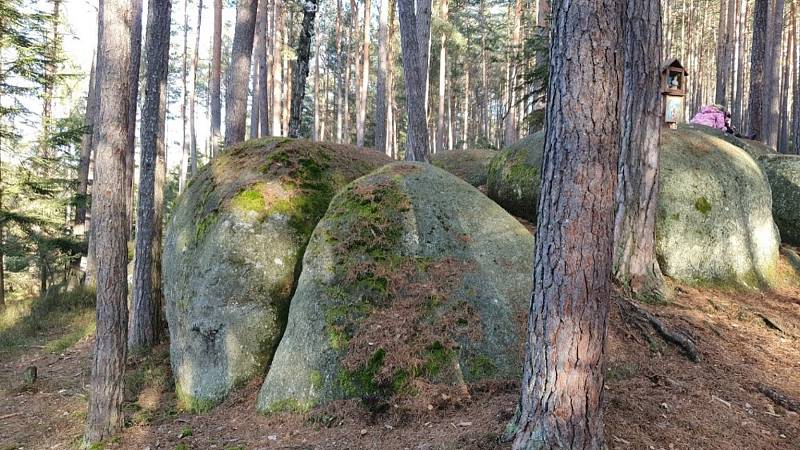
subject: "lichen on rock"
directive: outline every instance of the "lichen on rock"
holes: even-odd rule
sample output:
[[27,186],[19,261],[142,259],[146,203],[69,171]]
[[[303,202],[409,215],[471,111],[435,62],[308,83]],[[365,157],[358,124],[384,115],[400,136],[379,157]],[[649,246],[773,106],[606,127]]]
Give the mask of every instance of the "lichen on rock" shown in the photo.
[[772,197],[772,210],[774,220],[780,231],[782,241],[792,245],[800,245],[800,156],[794,155],[765,155],[759,158],[759,162],[767,175],[771,187]]
[[772,219],[770,189],[765,176],[758,164],[746,151],[697,127],[682,127],[678,130],[663,130],[660,152],[660,189],[656,222],[656,252],[662,272],[675,279],[688,283],[756,288],[773,284],[778,260],[778,235]]
[[282,334],[303,251],[314,227],[325,211],[335,191],[350,181],[388,162],[387,158],[377,152],[350,147],[279,138],[248,141],[227,150],[198,171],[178,200],[166,231],[163,262],[166,311],[170,329],[171,361],[181,404],[188,410],[205,410],[224,399],[233,387],[263,373]]
[[412,163],[394,163],[351,183],[337,195],[313,234],[304,256],[303,269],[290,309],[287,328],[261,390],[256,408],[263,413],[307,408],[340,398],[385,399],[395,396],[414,396],[438,386],[462,389],[470,382],[495,378],[517,379],[521,372],[521,343],[530,296],[533,236],[512,217],[471,186],[435,166]]

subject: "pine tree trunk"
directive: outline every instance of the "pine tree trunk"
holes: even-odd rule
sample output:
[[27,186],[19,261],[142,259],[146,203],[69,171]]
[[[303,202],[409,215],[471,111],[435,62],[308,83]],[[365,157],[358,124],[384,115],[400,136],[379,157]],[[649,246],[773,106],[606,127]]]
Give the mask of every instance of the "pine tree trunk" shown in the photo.
[[763,112],[765,72],[764,66],[766,62],[766,39],[768,16],[768,7],[770,0],[755,0],[751,52],[749,96],[748,107],[749,124],[748,133],[751,138],[765,142],[765,136],[763,132]]
[[416,24],[421,73],[424,95],[425,119],[427,125],[429,98],[429,68],[431,40],[431,30],[432,0],[416,0]]
[[356,145],[360,147],[364,147],[364,138],[367,106],[369,79],[370,28],[371,14],[371,0],[365,0],[364,13],[364,24],[362,45],[363,44],[360,83],[358,95],[357,122],[357,128]]
[[666,297],[664,280],[655,257],[655,222],[658,191],[658,160],[661,123],[661,31],[660,8],[658,0],[627,0],[627,15],[624,21],[624,51],[625,65],[620,110],[620,145],[616,200],[615,231],[614,276],[619,283],[638,297],[659,300]]
[[211,125],[211,136],[212,156],[218,154],[221,141],[221,44],[222,22],[222,0],[214,0],[214,19],[212,43],[212,55],[210,83]]
[[390,63],[388,58],[389,20],[389,10],[391,7],[391,0],[379,0],[378,54],[378,60],[376,82],[375,105],[375,146],[377,151],[390,155],[390,151],[388,151],[387,116],[388,110],[387,95],[391,95],[387,92],[387,81],[388,71],[391,70]]
[[466,150],[468,147],[468,132],[469,112],[469,68],[465,66],[464,95],[462,101],[463,107],[463,111],[462,138],[462,149]]
[[[319,36],[319,21],[315,21],[315,26],[314,35],[318,36],[316,40],[315,56],[314,79],[314,119],[312,133],[312,140],[316,142],[320,140],[320,129],[321,125],[320,116],[321,110],[320,87],[321,80],[320,77],[321,42],[322,40]],[[324,125],[324,116],[322,122]]]
[[504,126],[504,145],[508,146],[514,143],[517,139],[516,96],[516,92],[517,68],[520,63],[519,58],[519,50],[521,42],[522,0],[516,0],[514,6],[514,19],[512,35],[512,46],[510,63],[509,63],[508,98],[506,114]]
[[744,97],[745,75],[746,71],[745,64],[747,28],[748,0],[741,0],[738,19],[738,27],[736,49],[737,70],[736,73],[736,94],[734,102],[733,123],[740,129],[744,129]]
[[203,5],[203,0],[198,0],[198,4],[196,28],[196,34],[195,45],[193,51],[191,70],[191,85],[189,101],[190,135],[190,148],[188,173],[189,177],[193,176],[197,171],[198,163],[197,161],[198,155],[196,129],[196,92],[198,88],[197,77],[199,57],[200,33],[201,29]]
[[273,85],[272,96],[272,117],[271,132],[273,136],[282,136],[281,110],[282,106],[281,102],[283,89],[282,60],[283,41],[281,36],[283,29],[283,0],[274,0],[274,15],[273,24],[274,28],[272,37],[273,41],[272,58],[272,81]]
[[253,103],[258,105],[258,113],[259,135],[263,137],[270,135],[269,94],[269,69],[267,53],[271,50],[268,32],[271,13],[269,0],[259,0],[257,10],[259,26],[256,32],[259,34],[262,47],[255,50],[255,56],[258,67],[258,83],[259,89],[257,94],[254,98]]
[[727,78],[726,57],[726,44],[728,37],[726,33],[727,27],[727,18],[728,4],[734,0],[719,0],[719,18],[717,32],[716,55],[716,70],[715,103],[721,105],[725,105],[726,95],[726,82]]
[[184,0],[183,47],[182,63],[181,80],[182,84],[181,117],[182,134],[179,173],[179,193],[183,192],[186,186],[188,175],[189,142],[188,141],[188,115],[187,111],[189,99],[188,84],[188,75],[189,65],[188,61],[189,55],[188,41],[189,17],[188,0]]
[[[5,240],[4,226],[0,222],[0,313],[5,306],[5,277],[4,258],[5,254],[4,250]],[[0,133],[0,211],[2,211],[3,205],[3,198],[4,192],[2,162],[2,133]],[[2,56],[0,53],[0,74],[4,70],[2,62]],[[90,84],[89,91],[91,92],[92,77],[90,77]],[[0,130],[2,130],[2,121],[0,121]]]
[[[419,25],[417,23],[417,14],[414,9],[414,0],[398,0],[402,51],[403,70],[405,77],[406,102],[408,115],[407,147],[405,157],[406,161],[428,161],[428,134],[424,100],[425,78],[422,65],[423,58],[421,56],[418,38]],[[418,5],[426,1],[422,0]]]
[[245,140],[246,130],[246,118],[248,94],[248,86],[254,37],[257,8],[257,0],[238,0],[236,11],[236,23],[234,33],[226,92],[225,125],[226,129],[224,145],[226,149],[235,144]]
[[[795,84],[793,99],[792,138],[792,149],[789,151],[800,156],[800,67],[798,67],[798,62],[800,62],[800,53],[796,47],[795,52],[794,59],[792,63],[795,68],[794,80]],[[795,2],[793,2],[791,8],[792,28],[797,32],[797,6]]]
[[266,16],[260,7],[264,0],[257,0],[257,6],[256,23],[254,35],[253,54],[253,63],[251,64],[252,78],[251,77],[252,95],[249,134],[250,139],[258,139],[260,130],[260,108],[258,100],[262,94],[262,87],[260,83],[260,65],[257,58],[261,53],[266,51],[265,43],[262,39],[261,29]]
[[396,4],[396,0],[389,0],[389,17],[388,21],[389,27],[389,31],[387,49],[387,81],[386,92],[387,103],[386,112],[387,117],[386,120],[386,154],[393,159],[398,159],[397,143],[395,128],[396,116],[394,91],[395,93],[394,72],[394,62],[395,48],[394,43],[397,30],[397,25],[395,20]]
[[74,231],[75,236],[82,237],[86,236],[86,218],[87,206],[89,203],[88,191],[89,193],[89,171],[93,145],[92,132],[94,125],[99,100],[96,95],[96,55],[94,55],[92,61],[88,86],[87,102],[84,120],[85,127],[88,127],[88,132],[83,135],[81,145],[81,150],[78,169],[78,188],[76,198],[77,203],[75,217]]
[[163,325],[161,314],[163,301],[161,293],[161,235],[163,212],[165,129],[167,98],[167,82],[169,66],[169,51],[171,0],[149,0],[145,52],[145,94],[142,112],[141,135],[141,160],[139,190],[139,203],[137,213],[136,254],[134,265],[133,295],[128,342],[128,349],[150,349],[159,339]]
[[297,52],[297,59],[295,67],[291,106],[291,111],[290,120],[288,128],[288,136],[294,138],[299,137],[301,122],[302,105],[305,92],[305,87],[309,71],[311,43],[314,35],[314,22],[317,10],[317,0],[305,0],[303,6],[304,10],[302,26],[298,42]]
[[762,106],[762,142],[774,149],[778,147],[780,106],[781,55],[782,41],[784,0],[769,0],[770,4],[765,42],[764,96]]
[[128,155],[127,155],[125,176],[126,214],[129,234],[129,238],[133,231],[134,203],[133,199],[134,191],[135,149],[135,136],[138,101],[142,32],[142,13],[143,7],[142,0],[131,0],[131,5],[133,9],[133,21],[131,25],[131,51],[130,82],[129,86],[131,102],[129,106],[128,140]]
[[337,68],[335,76],[336,80],[335,93],[336,117],[336,131],[335,140],[338,144],[342,142],[343,132],[344,85],[342,61],[347,59],[342,55],[342,34],[341,30],[342,24],[342,0],[337,0],[337,7],[335,31],[336,45],[336,66]]
[[789,118],[789,108],[791,96],[790,88],[792,76],[792,62],[794,59],[794,29],[792,27],[787,34],[785,50],[782,61],[784,61],[783,68],[783,74],[781,83],[780,108],[780,130],[778,147],[779,153],[788,153],[789,130],[790,125]]
[[[576,1],[554,4],[548,95],[547,126],[535,250],[534,289],[528,322],[528,334],[515,449],[602,449],[604,444],[602,407],[606,334],[611,287],[614,198],[619,142],[619,100],[623,67],[621,30],[623,2]],[[604,70],[596,71],[586,65],[589,59]]]
[[[444,130],[445,124],[445,92],[446,84],[447,62],[446,36],[445,32],[442,32],[440,44],[439,78],[438,93],[439,97],[436,136],[436,151],[441,152],[445,150],[444,138],[445,134]],[[441,9],[440,13],[440,17],[443,23],[447,22],[449,13],[448,8],[448,0],[442,0],[440,5]]]
[[126,355],[127,309],[127,203],[125,187],[126,160],[129,152],[128,137],[130,114],[130,103],[136,101],[130,97],[131,38],[133,19],[133,6],[127,0],[100,0],[97,76],[98,80],[97,96],[102,99],[97,116],[96,176],[93,188],[92,217],[97,262],[96,333],[85,441],[91,443],[110,439],[122,426],[123,379]]

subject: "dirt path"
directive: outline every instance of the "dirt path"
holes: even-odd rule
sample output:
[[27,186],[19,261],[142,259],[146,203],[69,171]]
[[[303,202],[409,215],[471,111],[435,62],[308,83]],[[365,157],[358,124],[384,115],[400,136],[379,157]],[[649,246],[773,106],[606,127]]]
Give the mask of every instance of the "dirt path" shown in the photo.
[[[614,307],[609,335],[609,360],[605,395],[606,441],[612,449],[800,449],[800,420],[797,413],[784,410],[758,391],[761,384],[800,400],[800,289],[793,288],[771,293],[732,293],[706,289],[677,288],[673,304],[647,308],[672,329],[688,334],[699,347],[701,363],[692,362],[653,333],[647,336],[623,320],[619,311]],[[176,412],[174,396],[170,391],[142,392],[138,407],[128,404],[130,423],[118,441],[106,448],[146,449],[174,449],[180,445],[193,449],[353,448],[384,449],[451,449],[508,448],[495,440],[514,410],[518,387],[511,383],[472,388],[471,398],[459,403],[441,397],[424,399],[420,408],[392,408],[387,412],[372,414],[357,401],[339,402],[303,415],[259,416],[253,408],[259,385],[258,380],[238,391],[221,406],[206,414],[192,415]],[[37,349],[7,362],[0,353],[0,418],[0,450],[23,447],[27,449],[72,448],[79,442],[85,416],[87,378],[91,341],[83,340],[62,355],[49,355]],[[20,391],[22,371],[31,364],[39,367],[39,381],[32,392]]]

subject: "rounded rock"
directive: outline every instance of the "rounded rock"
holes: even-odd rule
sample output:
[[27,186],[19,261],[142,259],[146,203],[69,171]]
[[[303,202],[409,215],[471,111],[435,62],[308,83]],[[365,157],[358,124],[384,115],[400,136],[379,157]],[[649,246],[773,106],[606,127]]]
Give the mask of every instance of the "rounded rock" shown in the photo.
[[354,179],[388,162],[386,157],[376,152],[353,147],[277,138],[248,141],[227,150],[198,171],[178,200],[165,233],[163,261],[165,308],[170,332],[171,363],[176,382],[176,391],[183,408],[195,411],[206,410],[223,400],[233,387],[263,373],[282,334],[302,255],[313,228],[324,213],[335,191]]

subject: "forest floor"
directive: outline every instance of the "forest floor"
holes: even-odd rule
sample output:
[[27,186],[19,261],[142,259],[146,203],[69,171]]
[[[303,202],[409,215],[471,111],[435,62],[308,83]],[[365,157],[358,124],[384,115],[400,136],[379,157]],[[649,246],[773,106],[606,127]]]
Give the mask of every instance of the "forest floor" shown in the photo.
[[[701,362],[693,362],[649,328],[637,328],[616,301],[612,307],[604,403],[607,445],[614,449],[800,449],[800,418],[763,394],[765,387],[800,400],[800,286],[789,284],[769,292],[735,292],[674,286],[675,296],[671,304],[642,306],[672,330],[687,334],[697,345]],[[266,417],[255,414],[254,406],[260,382],[256,381],[240,389],[223,404],[206,414],[194,415],[178,411],[169,378],[168,351],[165,345],[146,357],[133,357],[127,377],[126,429],[108,448],[143,449],[236,449],[311,448],[350,449],[482,449],[509,448],[496,440],[513,413],[519,389],[516,383],[497,383],[471,387],[471,399],[458,403],[442,398],[429,399],[419,411],[399,407],[374,415],[357,401],[340,401],[305,414],[288,414]],[[64,449],[78,446],[85,418],[92,340],[90,334],[62,352],[40,344],[17,351],[0,351],[0,449]],[[38,366],[38,379],[32,387],[24,388],[21,373],[30,365]],[[45,330],[45,338],[52,340],[70,331],[66,328]],[[792,271],[784,259],[784,270]]]

